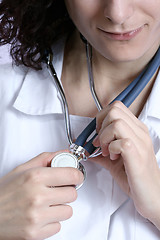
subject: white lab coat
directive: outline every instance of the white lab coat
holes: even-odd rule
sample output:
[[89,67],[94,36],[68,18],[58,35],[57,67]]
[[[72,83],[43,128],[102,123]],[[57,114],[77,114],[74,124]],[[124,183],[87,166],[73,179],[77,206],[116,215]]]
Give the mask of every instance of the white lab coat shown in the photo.
[[[42,152],[64,149],[68,147],[63,118],[61,101],[53,82],[45,66],[43,71],[25,70],[21,68],[13,67],[10,64],[0,65],[0,176],[2,176],[17,166],[27,161]],[[109,172],[98,165],[90,162],[84,162],[87,173],[87,178],[85,184],[78,192],[78,198],[75,202],[71,204],[74,213],[72,218],[62,223],[62,230],[56,235],[48,239],[52,240],[156,240],[160,239],[160,231],[151,223],[138,214],[131,199],[123,193],[113,179]],[[160,160],[160,109],[159,105],[160,101],[160,74],[159,74],[149,97],[139,118],[147,124],[154,146],[158,164]],[[53,47],[54,55],[54,63],[59,79],[61,75],[63,59],[64,41],[61,41]],[[71,116],[72,135],[74,139],[81,131],[91,120],[90,118],[75,116]]]

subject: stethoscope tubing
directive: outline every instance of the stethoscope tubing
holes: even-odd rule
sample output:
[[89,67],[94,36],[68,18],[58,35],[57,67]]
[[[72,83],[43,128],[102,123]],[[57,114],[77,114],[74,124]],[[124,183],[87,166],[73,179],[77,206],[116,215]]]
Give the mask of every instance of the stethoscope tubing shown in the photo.
[[[150,62],[145,70],[140,73],[138,77],[134,80],[133,80],[131,84],[114,99],[111,103],[117,100],[121,101],[123,102],[125,106],[129,107],[142,91],[147,84],[153,76],[158,68],[160,64],[160,47]],[[90,123],[82,132],[78,137],[75,142],[75,144],[79,145],[84,147],[89,154],[91,154],[97,149],[93,146],[92,142],[93,140],[97,135],[97,133],[95,133],[93,137],[87,142],[86,142],[88,137],[95,131],[96,127],[96,118],[94,118]]]
[[[123,102],[126,107],[129,107],[142,91],[147,84],[153,76],[160,65],[160,47],[150,62],[147,66],[139,75],[139,76],[132,81],[127,88],[122,91],[110,104],[117,100]],[[65,117],[65,122],[68,141],[70,145],[73,143],[71,136],[71,131],[69,115],[68,107],[64,92],[61,85],[54,68],[53,65],[52,61],[52,57],[53,55],[51,49],[46,55],[46,60],[47,66],[52,77],[55,81],[56,87],[60,93],[62,99],[62,103]],[[77,138],[75,142],[76,145],[81,146],[90,154],[91,154],[97,149],[93,146],[92,142],[93,140],[97,135],[97,133],[93,134],[96,129],[96,118],[94,118],[82,132]],[[90,45],[86,41],[86,50],[88,70],[90,86],[91,91],[97,107],[99,111],[103,108],[102,107],[99,101],[94,88],[94,82],[92,70],[92,64],[91,60],[92,56],[92,50]],[[87,143],[87,140],[92,133],[93,135],[91,138]]]
[[61,96],[62,104],[63,108],[63,112],[65,116],[65,127],[66,131],[69,144],[70,145],[74,144],[73,143],[71,135],[71,129],[69,115],[68,105],[66,99],[65,95],[59,80],[57,76],[56,72],[53,66],[52,59],[53,61],[52,57],[53,59],[53,54],[51,50],[52,49],[50,49],[47,54],[47,55],[46,59],[47,67],[49,70],[49,72],[51,76],[54,80],[55,85]]

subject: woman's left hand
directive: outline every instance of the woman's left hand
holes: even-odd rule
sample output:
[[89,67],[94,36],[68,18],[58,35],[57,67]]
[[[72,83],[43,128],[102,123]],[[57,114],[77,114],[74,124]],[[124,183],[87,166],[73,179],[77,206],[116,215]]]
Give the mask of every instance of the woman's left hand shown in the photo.
[[156,159],[152,143],[149,134],[148,129],[145,124],[138,120],[124,104],[118,101],[116,101],[100,112],[97,116],[97,128],[98,136],[92,143],[97,147],[101,146],[102,156],[90,159],[100,164],[108,170],[119,185],[133,200],[137,210],[143,217],[147,218],[155,224],[160,230],[160,171]]

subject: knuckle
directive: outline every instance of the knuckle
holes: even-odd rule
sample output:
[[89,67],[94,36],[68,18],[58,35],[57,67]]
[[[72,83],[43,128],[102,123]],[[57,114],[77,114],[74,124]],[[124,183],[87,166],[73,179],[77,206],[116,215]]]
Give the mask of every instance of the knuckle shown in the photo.
[[[108,113],[107,118],[109,122],[111,122],[116,121],[117,117],[118,115],[119,117],[119,112],[118,114],[119,109],[115,106],[113,106]],[[105,123],[106,122],[102,123],[105,124]]]
[[29,209],[26,213],[26,220],[30,227],[31,226],[32,227],[38,224],[39,222],[39,214],[38,216],[37,211],[33,210],[33,208],[29,208]]
[[116,116],[117,118],[117,112],[118,108],[115,106],[113,106],[110,110],[108,114],[108,117],[111,119],[115,119]]
[[132,148],[133,144],[131,140],[132,139],[127,138],[123,140],[122,143],[122,148],[124,151]]
[[30,197],[30,199],[29,204],[31,208],[37,208],[41,206],[42,204],[42,196],[39,194],[35,194],[35,195]]
[[50,157],[52,154],[51,152],[42,152],[39,156],[45,159],[46,158]]
[[118,129],[117,130],[121,128],[122,128],[124,123],[122,119],[116,119],[115,121],[114,119],[113,125],[114,129]]
[[25,181],[28,182],[35,183],[39,183],[41,178],[41,174],[40,169],[36,168],[32,169],[30,169],[24,173]]
[[106,148],[108,145],[108,141],[107,143],[105,134],[102,134],[100,137],[100,142],[101,148]]
[[31,170],[29,170],[25,172],[24,175],[25,181],[28,182],[29,180],[29,182],[33,180],[34,178],[34,172]]
[[122,102],[120,101],[114,101],[111,106],[113,107],[120,108],[122,107]]

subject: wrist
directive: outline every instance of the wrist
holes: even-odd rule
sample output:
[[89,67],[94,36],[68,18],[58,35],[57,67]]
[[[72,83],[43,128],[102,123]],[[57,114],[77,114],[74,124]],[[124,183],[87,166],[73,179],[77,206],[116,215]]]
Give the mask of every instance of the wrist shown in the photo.
[[159,206],[156,206],[156,203],[155,206],[154,210],[152,209],[153,210],[149,212],[145,217],[146,218],[153,224],[158,228],[156,229],[159,229],[160,231],[160,203]]
[[[147,198],[148,198],[147,205],[147,206],[144,212],[143,216],[151,222],[160,230],[160,179],[159,180],[157,178],[157,184],[155,184],[154,189],[154,191],[152,187],[152,191],[151,193],[147,193],[149,194]],[[160,175],[159,174],[159,179],[160,177]]]

